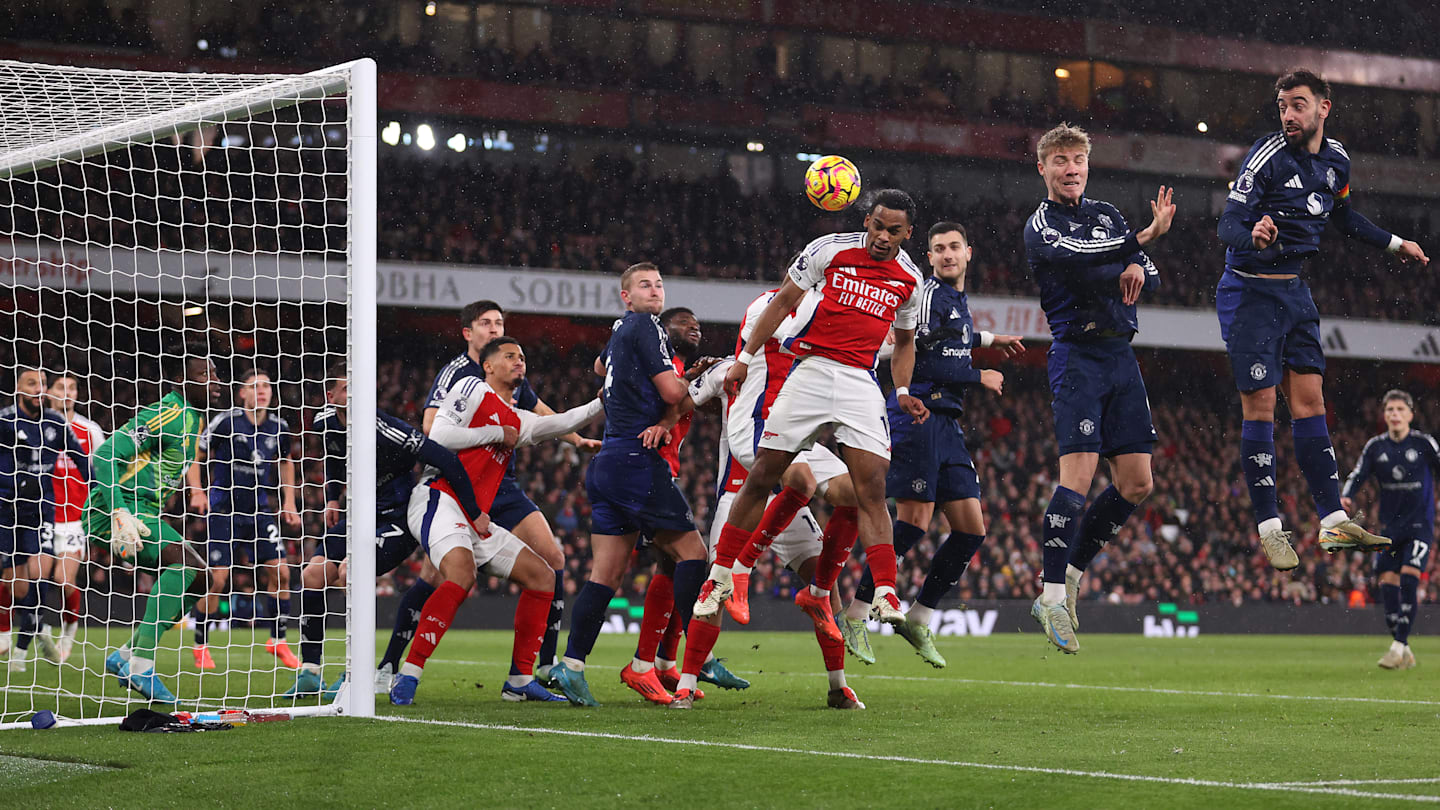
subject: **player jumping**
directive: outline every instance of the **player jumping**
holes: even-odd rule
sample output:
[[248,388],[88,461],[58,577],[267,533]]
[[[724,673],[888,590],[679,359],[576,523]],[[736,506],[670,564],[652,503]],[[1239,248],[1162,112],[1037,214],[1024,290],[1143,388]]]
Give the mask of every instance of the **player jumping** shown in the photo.
[[[1153,220],[1146,228],[1132,232],[1115,206],[1083,196],[1088,182],[1090,140],[1083,130],[1063,123],[1043,135],[1037,144],[1038,168],[1049,194],[1025,225],[1024,240],[1028,262],[1041,290],[1041,301],[1054,339],[1047,355],[1054,423],[1059,453],[1059,481],[1043,517],[1043,591],[1032,605],[1032,613],[1051,643],[1066,654],[1078,652],[1076,604],[1081,575],[1106,542],[1117,535],[1134,510],[1152,492],[1151,454],[1156,438],[1143,379],[1130,342],[1139,328],[1135,305],[1142,290],[1159,286],[1156,267],[1140,248],[1166,234],[1175,213],[1171,190],[1162,186],[1151,206]],[[1086,511],[1086,499],[1101,455],[1109,461],[1112,482]]]
[[[1024,350],[1020,337],[975,331],[965,291],[966,271],[973,252],[963,225],[942,221],[929,228],[927,256],[934,274],[924,283],[916,341],[917,349],[911,391],[931,411],[931,417],[919,425],[902,409],[893,393],[886,402],[894,445],[886,485],[887,495],[897,501],[893,543],[899,559],[927,533],[937,502],[952,532],[935,552],[927,576],[903,623],[895,627],[925,661],[940,669],[947,663],[934,644],[931,619],[940,599],[957,583],[985,539],[985,521],[981,510],[979,479],[959,422],[966,386],[980,386],[1001,395],[1004,378],[1000,371],[972,367],[973,348],[997,346],[1011,356]],[[850,651],[867,664],[875,662],[866,626],[875,587],[867,569],[839,625]]]
[[203,346],[186,350],[183,375],[161,400],[144,408],[97,449],[93,457],[94,477],[81,520],[92,544],[107,544],[116,562],[132,564],[157,574],[142,617],[129,641],[105,657],[105,669],[124,686],[155,702],[175,704],[176,699],[154,670],[155,652],[160,636],[193,606],[205,590],[204,560],[186,545],[181,534],[160,518],[166,500],[183,486],[186,469],[197,460],[204,421],[203,410],[218,401],[223,390]]
[[1340,504],[1347,512],[1355,507],[1352,500],[1359,487],[1373,475],[1379,490],[1379,516],[1387,536],[1393,539],[1393,548],[1379,550],[1375,557],[1386,622],[1394,640],[1377,665],[1390,670],[1414,668],[1416,661],[1407,642],[1417,615],[1419,585],[1434,543],[1435,484],[1440,468],[1440,448],[1433,437],[1410,428],[1414,415],[1412,396],[1401,390],[1389,390],[1381,401],[1387,432],[1369,439],[1344,485]]
[[[830,235],[813,241],[791,262],[784,284],[765,307],[726,378],[727,393],[737,394],[747,379],[751,360],[804,299],[784,345],[798,356],[775,399],[756,445],[754,462],[735,499],[717,545],[716,560],[695,607],[696,616],[713,617],[734,591],[730,563],[747,546],[760,523],[769,495],[800,452],[811,448],[818,431],[833,424],[854,493],[858,532],[877,585],[873,608],[878,619],[894,624],[905,621],[895,592],[896,562],[883,486],[891,452],[884,397],[872,373],[877,355],[893,325],[896,340],[892,368],[901,407],[918,423],[929,417],[925,405],[907,392],[915,359],[914,335],[920,303],[921,273],[901,248],[912,232],[916,204],[902,191],[887,188],[874,195],[861,232]],[[828,535],[811,585],[797,594],[797,601],[833,641],[842,641],[831,610],[831,591],[851,548],[836,541],[844,534]],[[718,628],[711,634],[690,636],[682,678],[691,677],[714,644]]]
[[[523,587],[516,610],[510,675],[502,688],[502,697],[514,701],[564,701],[534,681],[533,670],[545,632],[555,574],[545,559],[504,528],[493,524],[482,532],[461,507],[454,491],[455,484],[429,468],[410,497],[408,513],[410,531],[421,539],[427,553],[445,580],[426,602],[409,653],[389,693],[392,704],[411,704],[424,668],[475,582],[477,567]],[[524,351],[513,338],[497,337],[483,348],[480,358],[485,378],[470,377],[453,386],[443,401],[432,425],[431,438],[438,444],[456,452],[475,488],[475,499],[481,509],[491,508],[516,448],[571,434],[601,413],[600,399],[560,414],[541,416],[511,406],[525,373]]]
[[1403,263],[1429,263],[1418,244],[1386,232],[1355,211],[1350,204],[1350,158],[1338,140],[1324,137],[1324,123],[1331,109],[1329,82],[1308,70],[1297,70],[1280,77],[1274,86],[1282,130],[1258,140],[1245,157],[1218,226],[1219,237],[1227,246],[1225,271],[1217,287],[1217,313],[1242,405],[1241,460],[1264,553],[1277,570],[1291,570],[1300,563],[1281,521],[1277,502],[1274,421],[1277,385],[1284,394],[1290,410],[1297,462],[1305,477],[1320,518],[1323,550],[1374,549],[1391,541],[1366,531],[1341,504],[1337,465],[1326,422],[1322,385],[1325,362],[1319,329],[1319,314],[1303,275],[1306,263],[1318,256],[1320,236],[1328,219],[1345,235],[1398,255]]

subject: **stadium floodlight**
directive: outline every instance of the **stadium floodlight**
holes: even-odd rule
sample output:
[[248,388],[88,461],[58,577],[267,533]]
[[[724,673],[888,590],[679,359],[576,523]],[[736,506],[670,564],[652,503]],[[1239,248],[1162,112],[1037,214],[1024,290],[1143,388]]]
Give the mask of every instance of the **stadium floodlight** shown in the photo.
[[427,124],[421,124],[416,128],[415,143],[421,150],[430,151],[435,147],[436,143],[434,132],[431,126]]
[[[326,371],[344,361],[349,381],[347,478],[348,582],[343,613],[336,598],[326,641],[328,682],[348,669],[365,688],[344,689],[339,700],[283,698],[295,675],[265,652],[265,631],[240,625],[275,615],[231,616],[230,629],[210,636],[218,669],[202,675],[189,665],[189,633],[163,622],[173,603],[157,598],[162,621],[143,622],[151,580],[167,566],[141,553],[133,570],[116,562],[125,546],[108,543],[109,520],[86,525],[91,567],[81,578],[87,590],[71,653],[58,664],[11,649],[8,664],[0,663],[0,727],[28,727],[28,717],[43,709],[79,723],[110,723],[147,703],[107,672],[106,655],[122,646],[141,673],[153,659],[155,675],[173,689],[181,709],[241,709],[260,713],[373,715],[375,419],[376,67],[364,59],[309,73],[292,75],[168,73],[96,69],[0,60],[0,95],[10,113],[0,121],[0,289],[26,303],[14,334],[0,335],[0,355],[72,372],[81,379],[78,408],[114,438],[112,471],[129,458],[127,477],[98,475],[90,491],[156,504],[155,519],[183,476],[174,473],[213,414],[232,405],[232,375],[252,366],[264,369],[276,384],[273,412],[287,422],[300,467],[302,531],[294,538],[306,556],[325,530],[315,506],[303,502],[305,475],[323,464],[321,445],[305,431],[328,386]],[[131,422],[165,394],[166,381],[198,375],[195,351],[208,354],[226,384],[222,403],[195,406],[195,386],[166,398],[174,418]],[[198,535],[206,520],[192,513],[165,525]],[[120,486],[152,465],[149,496]],[[196,574],[195,566],[168,566],[172,580]],[[159,634],[159,646],[142,642],[137,624]],[[188,502],[181,492],[167,510],[182,513]],[[213,317],[172,317],[199,308]]]

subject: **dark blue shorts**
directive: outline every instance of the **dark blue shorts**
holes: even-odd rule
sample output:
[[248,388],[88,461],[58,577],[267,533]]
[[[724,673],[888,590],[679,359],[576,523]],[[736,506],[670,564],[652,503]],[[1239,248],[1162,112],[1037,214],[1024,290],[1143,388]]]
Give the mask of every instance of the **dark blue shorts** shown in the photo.
[[236,557],[242,554],[254,565],[285,558],[284,543],[273,514],[245,515],[210,512],[207,518],[209,564],[218,567],[230,567]]
[[1132,347],[1125,338],[1108,338],[1090,341],[1055,341],[1047,352],[1055,432],[1060,456],[1077,452],[1095,452],[1107,457],[1132,453],[1151,453],[1156,441],[1147,394]]
[[44,517],[39,511],[17,511],[12,504],[2,504],[0,508],[0,570],[17,567],[26,563],[30,557],[39,554],[41,547],[41,532],[45,524]]
[[537,506],[522,492],[515,478],[508,476],[502,478],[489,512],[490,519],[495,523],[512,532],[529,514],[539,511]]
[[607,453],[603,449],[587,467],[585,483],[587,495],[591,505],[592,534],[620,536],[636,532],[678,531],[682,532],[694,530],[693,514],[683,493],[672,478],[668,463],[652,450],[632,451],[618,450]]
[[1399,573],[1403,566],[1413,567],[1424,573],[1427,567],[1434,540],[1414,538],[1402,538],[1401,536],[1391,535],[1393,543],[1392,550],[1377,552],[1375,558],[1375,573]]
[[911,416],[895,407],[888,410],[892,441],[891,460],[886,479],[886,496],[895,499],[942,503],[980,497],[980,487],[974,463],[965,444],[964,435],[958,420],[953,416],[933,411],[923,424],[916,425]]
[[1310,373],[1324,373],[1325,359],[1320,337],[1319,314],[1307,285],[1302,279],[1260,279],[1241,276],[1227,269],[1217,287],[1217,313],[1238,390],[1246,392],[1279,386],[1285,368]]
[[[376,554],[375,567],[377,577],[395,569],[417,549],[420,542],[410,533],[405,510],[377,513],[375,528]],[[347,522],[343,519],[326,531],[321,552],[326,559],[338,563],[344,561],[347,555]]]

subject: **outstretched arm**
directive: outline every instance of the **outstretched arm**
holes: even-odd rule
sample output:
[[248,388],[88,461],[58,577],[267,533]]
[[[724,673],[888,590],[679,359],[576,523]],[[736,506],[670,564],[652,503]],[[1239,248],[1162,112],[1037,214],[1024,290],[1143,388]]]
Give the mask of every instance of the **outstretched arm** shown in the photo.
[[596,398],[582,406],[563,412],[545,416],[541,416],[525,411],[518,411],[521,418],[521,426],[518,445],[536,444],[551,439],[558,438],[572,432],[586,424],[602,413],[603,407],[600,399]]

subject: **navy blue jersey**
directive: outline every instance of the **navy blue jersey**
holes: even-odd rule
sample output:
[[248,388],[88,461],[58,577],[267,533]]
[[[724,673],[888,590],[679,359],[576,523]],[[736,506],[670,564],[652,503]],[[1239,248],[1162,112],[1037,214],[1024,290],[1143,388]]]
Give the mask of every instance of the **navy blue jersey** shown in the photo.
[[[1219,238],[1227,245],[1226,266],[1249,273],[1298,273],[1304,260],[1318,252],[1320,237],[1327,221],[1333,221],[1341,232],[1378,247],[1387,247],[1392,237],[1350,207],[1350,160],[1343,146],[1336,139],[1326,138],[1319,152],[1312,155],[1304,146],[1288,146],[1282,131],[1257,140],[1241,164],[1219,224]],[[1255,223],[1268,214],[1279,231],[1275,242],[1263,250],[1254,249],[1251,233]]]
[[[376,509],[379,514],[395,511],[405,512],[415,482],[414,470],[418,462],[434,466],[451,482],[466,513],[477,516],[482,511],[475,502],[470,479],[455,454],[428,438],[418,429],[406,422],[377,408],[376,413]],[[316,418],[313,428],[322,434],[325,453],[326,501],[340,501],[345,484],[348,452],[347,430],[333,405],[327,405]]]
[[1435,478],[1440,469],[1440,448],[1432,436],[1413,430],[1403,439],[1397,442],[1386,433],[1375,436],[1367,442],[1355,467],[1346,480],[1342,493],[1346,497],[1352,497],[1365,480],[1373,475],[1379,488],[1379,519],[1388,533],[1398,539],[1419,538],[1429,541],[1432,537],[1435,514]]
[[649,313],[631,312],[614,322],[611,336],[600,359],[605,367],[604,396],[606,419],[603,445],[604,449],[635,450],[644,449],[637,436],[647,428],[659,422],[666,409],[666,404],[652,381],[653,376],[662,372],[674,373],[672,355],[667,336],[657,317]]
[[278,462],[291,456],[291,435],[287,424],[281,417],[267,412],[261,424],[254,424],[242,408],[233,408],[213,418],[200,439],[200,448],[207,453],[210,476],[210,508],[222,512],[251,513],[263,510],[272,511],[270,493],[278,484]]
[[86,480],[90,479],[88,455],[60,412],[43,407],[38,414],[29,414],[13,403],[0,410],[0,502],[12,502],[21,513],[52,515],[54,506],[54,489],[52,476],[56,462],[61,453],[68,452]]
[[972,367],[972,350],[980,345],[981,335],[974,328],[966,294],[932,276],[921,287],[921,318],[916,331],[916,359],[910,387],[911,395],[921,399],[930,410],[957,415],[963,410],[964,385],[979,384],[981,371]]
[[1023,231],[1027,259],[1041,291],[1041,300],[1054,340],[1076,340],[1098,337],[1126,336],[1139,331],[1135,305],[1123,304],[1118,279],[1128,265],[1137,264],[1145,269],[1145,291],[1159,287],[1158,271],[1145,253],[1139,249],[1136,233],[1130,230],[1117,209],[1109,203],[1082,197],[1077,205],[1069,206],[1047,199],[1042,201]]
[[[458,382],[471,376],[484,380],[485,374],[482,365],[474,361],[467,352],[459,355],[442,368],[433,383],[424,408],[439,408],[448,392]],[[540,400],[527,380],[523,380],[515,390],[514,406],[519,409],[533,411]]]

